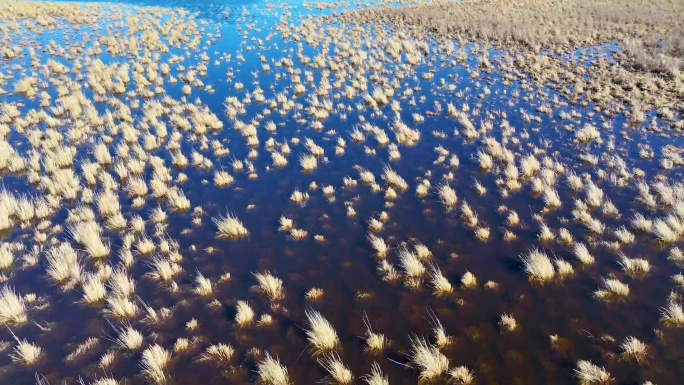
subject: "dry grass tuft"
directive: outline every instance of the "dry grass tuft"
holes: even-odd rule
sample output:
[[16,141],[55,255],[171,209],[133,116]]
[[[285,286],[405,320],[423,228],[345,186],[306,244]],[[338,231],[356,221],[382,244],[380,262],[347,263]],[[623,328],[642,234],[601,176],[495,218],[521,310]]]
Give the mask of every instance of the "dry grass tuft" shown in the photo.
[[235,320],[239,327],[246,327],[252,324],[253,320],[254,320],[255,314],[254,310],[250,307],[248,302],[242,300],[238,300],[236,307],[236,311]]
[[646,358],[648,349],[647,345],[636,338],[632,336],[630,336],[623,341],[620,345],[620,349],[623,351],[622,356],[626,358],[633,359],[640,362]]
[[0,324],[7,326],[20,326],[26,324],[28,320],[26,312],[26,305],[24,300],[21,296],[17,295],[14,288],[9,286],[4,286],[0,292]]
[[386,338],[383,334],[373,332],[367,315],[365,315],[363,320],[366,327],[366,335],[365,339],[366,341],[366,345],[365,350],[372,353],[378,353],[383,351],[386,347],[388,342]]
[[371,373],[362,377],[363,380],[369,385],[389,385],[389,381],[387,375],[383,374],[379,364],[377,362],[373,362],[371,369]]
[[253,273],[258,283],[253,289],[254,290],[268,296],[271,301],[277,301],[282,299],[285,295],[283,288],[283,281],[280,279],[274,276],[268,271],[264,273]]
[[143,335],[138,331],[133,328],[130,324],[128,324],[118,329],[117,328],[118,337],[114,342],[120,347],[125,350],[130,351],[134,351],[138,350],[142,346],[144,339]]
[[329,373],[330,377],[329,382],[333,384],[344,385],[352,384],[353,375],[347,366],[343,363],[338,355],[334,353],[329,353],[318,360],[319,364]]
[[289,385],[291,384],[288,373],[287,368],[281,364],[277,358],[273,359],[267,352],[264,359],[257,363],[257,372],[259,379],[259,383],[266,385]]
[[411,359],[411,365],[418,369],[420,372],[419,377],[420,381],[434,381],[442,375],[447,372],[449,364],[449,360],[437,347],[432,345],[424,338],[420,338],[415,336],[411,338],[411,349],[410,353]]
[[230,362],[235,354],[235,351],[233,347],[226,344],[221,343],[209,346],[197,359],[198,362],[208,362],[213,364],[219,367],[228,367],[230,364]]
[[371,233],[367,235],[368,240],[375,251],[376,251],[375,256],[382,259],[386,257],[389,248],[383,239]]
[[660,319],[665,325],[673,327],[684,327],[684,310],[681,303],[677,303],[673,301],[668,301],[667,306],[660,309],[661,313]]
[[618,299],[626,297],[629,295],[629,287],[627,284],[623,283],[616,279],[610,278],[604,278],[602,282],[602,288],[594,292],[594,295],[599,299],[608,301],[606,300]]
[[157,344],[154,344],[143,351],[140,364],[142,375],[150,382],[158,385],[165,384],[169,378],[167,372],[171,359],[171,355],[169,351]]
[[576,258],[582,263],[586,265],[593,264],[595,260],[593,256],[589,252],[585,244],[580,242],[576,242],[573,248],[573,252]]
[[26,339],[20,340],[12,333],[17,343],[10,357],[14,362],[27,367],[31,367],[35,366],[42,361],[45,357],[44,349],[34,344],[27,341]]
[[543,252],[537,249],[530,249],[526,255],[519,256],[522,260],[524,269],[530,280],[542,283],[552,280],[555,274],[554,266],[549,257]]
[[581,360],[577,362],[577,367],[575,370],[575,374],[582,384],[605,384],[611,381],[610,375],[605,369],[585,360]]
[[306,331],[306,335],[314,355],[320,355],[334,350],[339,345],[339,340],[336,331],[327,319],[325,319],[323,315],[315,310],[311,309],[306,311],[307,322],[309,326],[309,330]]
[[440,199],[442,203],[445,207],[447,211],[453,210],[455,207],[458,199],[455,190],[448,185],[449,184],[444,183],[438,188],[438,192]]
[[248,230],[244,226],[240,220],[233,213],[228,213],[225,217],[221,216],[217,218],[213,218],[213,222],[217,225],[218,229],[218,238],[236,239],[240,239],[248,236],[249,234]]
[[516,330],[517,326],[517,322],[513,316],[509,314],[503,313],[500,318],[499,325],[500,326],[502,330],[510,332]]
[[449,375],[456,384],[467,385],[471,384],[474,380],[474,376],[473,372],[464,366],[460,366],[449,371]]

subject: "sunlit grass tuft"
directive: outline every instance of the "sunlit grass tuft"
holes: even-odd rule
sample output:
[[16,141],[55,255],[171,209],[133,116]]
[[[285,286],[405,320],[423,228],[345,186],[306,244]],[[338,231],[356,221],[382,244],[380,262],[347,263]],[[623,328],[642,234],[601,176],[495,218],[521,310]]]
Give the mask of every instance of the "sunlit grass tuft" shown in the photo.
[[589,361],[584,360],[580,360],[577,364],[575,371],[575,375],[579,380],[581,384],[605,384],[611,381],[610,375],[605,369],[594,364]]
[[366,384],[371,385],[389,385],[389,381],[387,375],[383,374],[379,364],[376,362],[374,362],[371,367],[371,373],[362,377],[362,378]]
[[450,370],[449,375],[453,381],[457,384],[462,385],[468,385],[472,383],[474,379],[474,373],[465,366],[461,366]]
[[329,353],[318,360],[319,364],[328,372],[330,376],[328,383],[340,385],[347,385],[352,383],[353,375],[349,368],[343,363],[338,355],[334,353]]
[[14,288],[9,286],[4,286],[0,292],[0,324],[7,326],[20,326],[25,324],[29,321],[26,312],[26,304],[24,300],[21,296],[17,295]]
[[672,327],[684,327],[684,310],[681,303],[677,303],[673,301],[668,301],[667,306],[660,309],[661,314],[660,319],[665,325]]
[[248,302],[241,300],[239,300],[236,305],[236,310],[235,321],[239,327],[246,327],[252,324],[255,316],[255,312],[250,306]]
[[526,255],[519,256],[522,260],[524,269],[530,280],[543,283],[552,280],[555,274],[553,264],[548,256],[543,252],[537,249],[530,249]]
[[26,339],[20,340],[12,333],[17,343],[10,357],[13,362],[27,367],[31,367],[35,366],[43,360],[46,356],[43,348],[27,341]]
[[289,377],[287,368],[281,364],[277,358],[273,359],[267,352],[264,359],[257,363],[257,374],[259,383],[265,385],[290,385],[291,383]]
[[447,372],[449,364],[449,360],[444,354],[440,352],[438,348],[432,345],[424,338],[413,336],[415,337],[411,337],[411,347],[410,354],[412,366],[419,370],[419,379],[422,381],[434,381],[442,375]]
[[264,273],[252,273],[257,280],[257,285],[253,287],[253,291],[254,290],[268,296],[271,301],[277,301],[283,299],[285,294],[283,287],[283,281],[280,279],[274,276],[268,271]]
[[389,248],[383,239],[371,233],[368,233],[367,237],[372,246],[375,251],[375,256],[378,258],[385,258],[389,249]]
[[314,355],[320,355],[332,351],[338,346],[339,340],[336,331],[327,319],[325,319],[323,315],[315,310],[311,309],[306,311],[307,322],[309,326],[309,328],[306,333],[310,346]]
[[636,360],[637,362],[641,362],[647,356],[647,352],[648,348],[646,344],[634,337],[630,336],[623,341],[620,345],[620,349],[622,350],[622,355],[623,357]]
[[212,219],[218,228],[218,238],[237,239],[247,237],[249,233],[240,220],[233,214],[229,213],[225,216],[221,216]]
[[602,282],[602,288],[595,291],[594,294],[598,299],[605,300],[617,299],[627,297],[629,294],[629,287],[627,284],[623,283],[616,279],[612,278],[604,278]]
[[171,353],[158,344],[154,344],[143,351],[140,364],[142,375],[150,382],[158,385],[165,384],[169,379],[168,368],[171,361]]
[[135,351],[141,348],[143,343],[144,339],[143,335],[129,324],[123,325],[123,327],[116,329],[118,336],[114,342],[121,348],[128,351]]

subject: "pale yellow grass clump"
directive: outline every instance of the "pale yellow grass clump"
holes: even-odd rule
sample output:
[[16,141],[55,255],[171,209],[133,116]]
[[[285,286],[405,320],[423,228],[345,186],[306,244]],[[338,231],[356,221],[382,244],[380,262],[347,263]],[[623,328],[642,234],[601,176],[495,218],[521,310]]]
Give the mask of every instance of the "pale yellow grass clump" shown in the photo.
[[257,364],[257,372],[260,384],[269,385],[290,385],[291,383],[289,377],[287,368],[281,364],[278,359],[270,356],[270,354],[266,353],[266,357]]
[[218,238],[237,239],[247,237],[249,233],[242,223],[234,214],[228,213],[225,217],[221,216],[217,218],[213,218],[214,223],[218,226]]
[[158,282],[167,283],[171,283],[173,280],[173,278],[182,272],[182,268],[180,265],[165,258],[161,255],[155,255],[152,259],[148,264],[151,271],[147,274],[149,277]]
[[274,167],[278,168],[282,168],[286,166],[288,162],[287,158],[283,155],[282,154],[277,152],[273,152],[271,155]]
[[229,186],[234,182],[234,178],[229,174],[225,171],[218,171],[214,173],[214,185],[217,187],[221,188]]
[[317,355],[332,351],[338,346],[339,340],[336,331],[327,319],[325,319],[323,315],[315,310],[311,309],[306,311],[307,322],[309,326],[309,330],[306,331],[307,338],[314,355]]
[[140,363],[141,371],[144,377],[150,382],[158,385],[165,384],[168,379],[167,369],[171,361],[171,353],[158,344],[154,344],[143,351]]
[[353,375],[349,368],[343,363],[338,355],[334,353],[329,353],[318,360],[320,364],[329,374],[331,383],[342,385],[347,385],[352,383]]
[[519,256],[522,260],[524,269],[530,280],[543,283],[552,280],[555,274],[554,266],[549,257],[543,252],[537,249],[532,249],[525,255]]
[[113,317],[119,320],[128,320],[134,318],[138,313],[139,309],[137,305],[129,299],[120,297],[108,297],[106,301],[107,306],[104,313]]
[[431,278],[431,286],[432,284],[434,294],[441,297],[448,296],[454,292],[454,288],[453,287],[446,277],[442,274],[440,269],[436,266],[432,266]]
[[589,252],[585,244],[580,242],[576,242],[573,248],[573,252],[578,260],[582,263],[586,265],[593,264],[595,260],[593,256]]
[[235,353],[234,348],[230,345],[222,343],[209,346],[197,359],[197,361],[202,362],[210,362],[220,367],[224,367],[228,366]]
[[449,184],[444,183],[439,187],[438,192],[440,200],[445,207],[447,211],[453,210],[455,208],[457,201],[457,196],[455,190],[448,185]]
[[449,360],[437,347],[430,344],[425,338],[411,337],[411,344],[412,344],[410,353],[411,359],[411,364],[420,371],[419,378],[422,381],[434,381],[442,375],[447,372],[449,364]]
[[360,179],[363,184],[368,185],[375,183],[375,175],[370,171],[366,169],[360,168],[358,169]]
[[98,276],[92,273],[87,273],[82,279],[82,283],[81,283],[83,292],[82,297],[83,302],[90,305],[96,305],[102,302],[105,298],[107,293],[105,285]]
[[299,159],[299,163],[302,168],[304,172],[310,172],[317,168],[317,160],[315,156],[313,155],[301,155]]
[[383,169],[382,179],[390,186],[401,192],[405,191],[408,187],[408,185],[404,179],[395,171],[388,166],[385,166]]
[[322,299],[324,294],[324,290],[320,288],[311,288],[305,293],[304,298],[308,301],[313,302],[318,301]]
[[283,281],[280,279],[274,276],[268,271],[264,273],[253,273],[258,283],[253,289],[254,290],[268,296],[271,301],[277,301],[283,298],[285,294],[283,287]]
[[411,278],[419,278],[423,276],[426,271],[426,268],[417,256],[417,255],[405,248],[401,248],[399,251],[399,255],[400,265],[406,277]]
[[605,300],[615,299],[627,297],[629,294],[629,286],[626,284],[616,279],[610,278],[604,278],[602,282],[602,288],[594,292],[594,294],[598,299]]
[[365,315],[363,320],[366,327],[366,335],[365,339],[366,341],[366,345],[365,350],[372,353],[378,353],[382,351],[386,348],[388,342],[386,337],[382,334],[373,332],[368,317]]
[[621,254],[619,263],[623,268],[626,273],[632,276],[639,276],[644,275],[650,272],[651,267],[650,262],[642,258],[629,258],[625,255]]
[[449,375],[453,381],[457,384],[462,385],[468,385],[472,383],[474,379],[474,373],[465,366],[461,366],[450,370]]
[[675,327],[684,327],[684,310],[681,303],[677,303],[673,301],[668,301],[667,306],[660,309],[661,313],[660,321],[668,326]]
[[378,258],[385,258],[389,249],[389,248],[383,239],[371,233],[367,235],[368,240],[375,251],[375,256]]
[[517,327],[517,322],[514,317],[510,314],[509,314],[503,313],[500,318],[499,325],[500,326],[502,330],[510,332],[514,331]]
[[290,230],[290,238],[296,241],[303,240],[307,238],[308,236],[308,231],[307,231],[303,229],[296,229],[294,228]]
[[488,227],[480,227],[476,228],[475,233],[474,232],[476,239],[477,239],[482,242],[486,242],[489,239],[490,235],[490,228]]
[[362,378],[366,384],[371,385],[389,385],[389,381],[387,376],[382,371],[379,364],[376,362],[374,362],[371,367],[371,373],[362,377]]
[[26,305],[24,300],[21,296],[17,295],[13,287],[5,286],[0,291],[0,324],[7,326],[20,326],[25,324],[28,320],[26,312]]
[[150,255],[156,248],[156,246],[152,240],[146,236],[143,236],[136,241],[135,247],[136,251],[142,256]]
[[213,293],[213,285],[210,279],[205,277],[199,272],[195,278],[195,285],[192,291],[197,295],[204,298],[210,297]]
[[648,348],[646,344],[634,337],[630,336],[623,341],[620,345],[620,349],[622,350],[622,356],[626,358],[633,359],[639,362],[647,356],[647,352]]
[[63,243],[58,246],[54,246],[47,250],[46,254],[47,264],[46,272],[51,281],[64,287],[67,288],[75,282],[80,280],[82,269],[77,252],[73,248],[69,243]]
[[435,345],[438,348],[444,348],[452,343],[452,338],[447,334],[446,330],[437,317],[430,309],[430,321],[434,335]]
[[582,384],[605,384],[610,382],[611,378],[609,373],[605,369],[594,364],[589,361],[584,360],[580,360],[577,364],[577,368],[575,370],[575,374]]
[[238,300],[236,307],[236,311],[235,320],[238,326],[243,327],[249,326],[253,322],[255,314],[254,310],[250,306],[248,302],[242,300]]
[[291,202],[295,204],[302,205],[303,205],[307,202],[309,198],[309,194],[305,192],[301,192],[299,189],[295,189],[295,191],[291,194],[290,199]]
[[476,286],[477,284],[477,280],[475,276],[475,275],[468,271],[465,272],[461,279],[461,285],[465,288],[472,288]]
[[27,341],[26,339],[20,340],[15,336],[14,337],[17,342],[17,346],[13,350],[13,354],[9,354],[12,361],[18,364],[28,367],[36,366],[45,356],[45,353],[43,348]]
[[127,324],[122,327],[117,329],[118,337],[114,342],[122,349],[129,351],[134,351],[138,350],[142,346],[144,339],[143,335],[129,324]]
[[169,189],[166,194],[167,201],[170,207],[173,211],[180,212],[186,211],[190,209],[191,205],[190,200],[187,198],[182,190],[175,188],[173,189]]
[[282,216],[281,216],[279,220],[280,225],[278,229],[280,231],[286,232],[290,231],[293,227],[293,220],[289,218]]
[[69,231],[75,241],[84,246],[86,250],[93,259],[100,259],[109,255],[110,251],[110,246],[101,238],[102,230],[98,224],[94,222],[82,222],[69,227]]

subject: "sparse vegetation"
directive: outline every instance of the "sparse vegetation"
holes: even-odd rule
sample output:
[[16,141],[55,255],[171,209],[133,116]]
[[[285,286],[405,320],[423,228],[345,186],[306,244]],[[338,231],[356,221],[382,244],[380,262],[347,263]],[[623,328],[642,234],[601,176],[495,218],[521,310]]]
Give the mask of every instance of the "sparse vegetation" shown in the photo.
[[[383,385],[412,382],[469,384],[510,378],[518,382],[566,383],[603,384],[613,381],[606,369],[582,359],[573,371],[562,369],[589,336],[618,382],[677,381],[676,367],[661,363],[677,356],[673,339],[684,324],[681,302],[684,261],[684,185],[681,181],[684,96],[684,7],[672,0],[388,1],[232,4],[159,4],[149,7],[104,3],[34,2],[0,0],[0,239],[0,350],[8,357],[0,374],[5,381],[34,382],[72,382],[105,385],[142,381],[153,384],[192,382],[201,377],[236,383],[283,385],[312,382],[318,374],[322,383]],[[556,328],[550,338],[554,354],[524,346],[547,320]],[[648,293],[670,293],[656,320],[652,307],[644,306]],[[493,363],[491,353],[513,342],[521,348]],[[414,373],[388,369],[402,352]],[[421,328],[425,306],[429,306],[429,329]],[[309,343],[302,357],[288,349]],[[320,363],[318,372],[305,366]]]

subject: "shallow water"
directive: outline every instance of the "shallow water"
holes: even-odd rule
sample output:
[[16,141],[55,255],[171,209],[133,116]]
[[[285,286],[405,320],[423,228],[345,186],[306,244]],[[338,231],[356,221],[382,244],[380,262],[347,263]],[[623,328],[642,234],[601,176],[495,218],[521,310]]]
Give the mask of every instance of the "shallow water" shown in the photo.
[[[421,139],[415,147],[400,146],[401,160],[389,163],[386,148],[378,148],[375,156],[364,155],[364,145],[376,149],[376,141],[369,136],[363,144],[354,144],[347,135],[361,121],[359,116],[391,133],[391,107],[383,107],[384,116],[371,116],[372,108],[348,113],[345,121],[336,114],[324,121],[321,134],[296,122],[292,114],[265,117],[278,125],[274,138],[278,144],[295,136],[303,142],[293,147],[288,166],[279,171],[271,166],[270,154],[262,149],[268,134],[259,126],[259,156],[253,161],[259,179],[249,180],[246,172],[232,172],[230,160],[246,158],[249,150],[224,113],[224,97],[237,94],[225,78],[230,67],[248,91],[257,80],[268,98],[292,85],[289,81],[275,81],[276,68],[266,75],[260,69],[258,54],[277,60],[286,56],[281,50],[297,49],[297,44],[276,34],[264,50],[248,50],[235,26],[253,22],[262,32],[250,31],[248,36],[265,39],[280,19],[260,1],[194,3],[145,1],[126,4],[183,8],[197,13],[207,32],[221,31],[221,38],[209,47],[208,75],[201,80],[216,87],[214,95],[194,88],[189,100],[199,99],[222,119],[225,128],[212,139],[225,140],[231,156],[216,159],[210,151],[202,153],[213,161],[215,170],[225,168],[236,180],[228,189],[214,188],[211,173],[187,167],[188,181],[180,186],[192,203],[203,207],[202,226],[191,226],[192,213],[169,213],[167,234],[180,243],[184,273],[175,279],[180,289],[174,294],[144,276],[149,270],[143,256],[128,272],[137,282],[136,294],[149,306],[174,308],[173,317],[162,325],[146,326],[138,319],[134,324],[146,337],[146,345],[155,342],[170,350],[177,338],[199,336],[205,339],[195,352],[174,358],[169,383],[255,383],[256,359],[248,351],[254,347],[278,357],[288,369],[293,383],[310,385],[327,375],[307,350],[305,309],[316,308],[333,324],[341,340],[340,356],[359,382],[377,360],[393,385],[418,383],[418,372],[397,363],[407,363],[411,335],[432,337],[429,314],[432,310],[453,340],[443,351],[450,360],[450,368],[464,365],[473,370],[478,384],[576,384],[573,372],[577,361],[585,359],[605,367],[619,383],[634,384],[650,380],[657,384],[675,384],[681,377],[682,330],[662,328],[658,314],[673,286],[669,277],[680,270],[665,258],[669,249],[652,247],[651,235],[638,235],[634,246],[622,246],[625,255],[647,258],[654,268],[645,278],[628,278],[619,266],[617,254],[602,247],[589,247],[597,262],[586,269],[576,263],[573,277],[543,285],[529,283],[518,256],[537,245],[556,257],[575,262],[570,249],[557,243],[539,243],[539,226],[530,215],[541,212],[545,202],[526,185],[505,199],[497,193],[496,174],[479,172],[475,152],[483,145],[452,135],[459,124],[442,114],[415,125],[410,115],[434,110],[434,102],[468,105],[481,113],[472,122],[478,128],[488,112],[504,111],[517,135],[528,130],[531,136],[514,149],[517,157],[530,152],[528,144],[547,149],[547,154],[579,174],[587,172],[596,182],[598,168],[576,161],[578,153],[605,154],[609,135],[615,135],[615,147],[629,166],[644,169],[649,182],[657,173],[677,181],[677,170],[661,171],[657,160],[639,160],[637,143],[650,143],[657,155],[665,144],[682,145],[681,137],[664,138],[641,129],[630,134],[628,141],[620,135],[625,117],[615,117],[609,130],[600,130],[604,144],[572,145],[573,134],[563,131],[559,113],[575,108],[583,118],[572,120],[578,127],[589,122],[600,126],[603,114],[588,115],[595,105],[556,108],[551,116],[535,113],[540,90],[551,100],[557,92],[549,87],[512,97],[520,82],[504,87],[500,73],[485,74],[473,81],[461,63],[453,68],[437,59],[434,81],[419,80],[428,67],[424,63],[402,81],[399,89],[416,88],[416,107],[402,101],[402,121],[421,130]],[[16,334],[44,348],[49,358],[37,368],[16,368],[7,353],[0,358],[0,379],[13,384],[35,383],[34,372],[44,374],[51,384],[75,383],[80,375],[90,381],[104,374],[136,384],[146,382],[138,376],[140,353],[122,354],[107,372],[96,367],[100,356],[115,345],[106,339],[116,333],[98,309],[84,307],[77,292],[63,294],[46,282],[43,268],[15,272],[9,281],[20,292],[49,297],[50,307],[35,314],[37,322],[51,324],[49,333],[29,325]],[[380,280],[367,236],[367,220],[384,211],[390,216],[380,234],[394,250],[401,244],[425,244],[433,253],[432,260],[456,288],[466,270],[477,276],[478,287],[458,290],[449,298],[435,298],[426,279],[418,290]],[[342,187],[343,177],[359,178],[353,166],[360,165],[374,173],[378,182],[387,163],[410,184],[388,208],[382,192],[373,194],[367,186]],[[462,223],[459,210],[445,213],[435,188],[449,171],[460,203],[467,201],[493,233],[486,244],[475,239],[472,229]],[[616,188],[606,180],[597,182],[621,213],[621,218],[599,217],[612,230],[645,208],[635,203],[636,187]],[[584,195],[570,192],[559,179],[558,190],[563,206],[543,218],[554,231],[566,226],[577,239],[592,239],[585,227],[572,221],[573,198]],[[256,282],[251,273],[269,271],[284,281],[285,298],[275,306],[250,289]],[[233,211],[251,233],[248,240],[218,240],[211,218]],[[234,322],[236,300],[248,300],[258,315],[267,312],[275,319],[273,327],[239,329]],[[229,343],[237,350],[230,367],[221,369],[193,361],[209,344]],[[609,273],[630,285],[629,299],[605,304],[592,296]],[[329,163],[319,160],[316,171],[303,174],[296,162],[307,136],[324,148]],[[630,335],[650,344],[646,365],[620,359],[618,344]],[[364,352],[364,314],[374,329],[393,341],[387,351],[377,356]],[[197,270],[216,284],[213,297],[222,305],[216,307],[190,293]],[[522,220],[513,242],[502,241],[506,213],[497,213],[500,204],[516,211]],[[63,358],[88,337],[100,337],[100,344],[75,364],[64,364]],[[294,241],[277,229],[280,215],[293,219],[296,227],[310,232],[306,240]],[[433,163],[438,144],[460,157],[458,169]],[[306,192],[313,181],[318,185],[303,208],[290,203],[289,196],[296,189]],[[149,197],[144,210],[131,207],[131,199],[121,193],[122,212],[146,215],[157,203]],[[3,185],[10,191],[33,193],[22,179],[3,174]],[[502,313],[512,313],[520,326],[512,333],[502,333],[497,323]],[[415,196],[415,185],[430,170],[432,189],[425,199]],[[266,107],[252,102],[238,119],[247,122]],[[122,240],[119,233],[104,231],[112,246],[112,265]],[[313,286],[324,290],[323,299],[309,304],[303,296]],[[182,83],[164,85],[167,96],[180,100]],[[348,138],[344,156],[334,156],[336,136]],[[524,123],[520,109],[541,116],[541,122]],[[231,61],[214,66],[215,52],[233,54]],[[327,185],[335,186],[334,202],[329,202],[320,189]],[[200,144],[187,141],[181,146],[187,157]],[[491,136],[501,141],[500,120],[497,116]],[[472,186],[476,178],[488,191],[480,197]],[[200,325],[196,331],[187,331],[184,325],[194,317]],[[193,54],[182,63],[187,68],[202,61]],[[345,202],[352,202],[357,216],[347,218]],[[457,85],[453,92],[437,85],[441,79]],[[501,285],[495,290],[484,289],[483,284],[491,279]],[[492,91],[490,97],[478,97],[484,84]],[[306,47],[302,50],[310,57],[322,47]],[[224,271],[232,274],[229,282],[217,283]],[[398,267],[398,259],[393,249],[387,259]],[[554,347],[548,336],[556,334],[562,339]],[[434,138],[431,131],[444,131],[446,139]],[[308,106],[306,93],[294,101]],[[67,206],[53,220],[65,220]],[[3,96],[3,103],[23,98],[16,96]],[[237,52],[243,52],[245,63],[236,63]],[[307,14],[306,9],[294,8],[292,15]],[[11,335],[5,330],[0,338],[11,342]],[[314,235],[324,235],[325,242],[314,242]],[[338,131],[334,137],[324,135],[329,128]],[[3,240],[18,239],[19,230]],[[471,57],[465,66],[474,66],[477,60]],[[601,240],[614,239],[608,230]],[[86,148],[77,157],[88,157]],[[532,103],[521,99],[531,94]],[[24,108],[39,108],[36,102]]]

